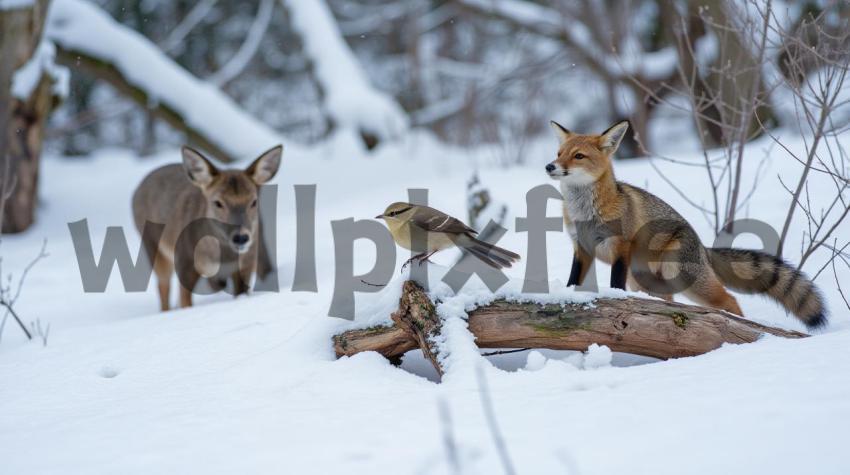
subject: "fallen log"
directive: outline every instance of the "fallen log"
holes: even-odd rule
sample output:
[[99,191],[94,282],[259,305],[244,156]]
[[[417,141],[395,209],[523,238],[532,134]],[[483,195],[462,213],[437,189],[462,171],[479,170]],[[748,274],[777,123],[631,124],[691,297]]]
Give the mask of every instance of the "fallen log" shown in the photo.
[[[593,343],[607,346],[613,351],[665,359],[700,355],[718,348],[725,343],[737,344],[754,342],[765,334],[788,338],[804,338],[807,334],[763,325],[716,309],[659,300],[630,297],[626,298],[598,298],[592,304],[580,303],[545,304],[499,300],[468,312],[468,327],[480,348],[537,348],[584,351]],[[394,361],[410,350],[420,348],[441,375],[442,371],[438,359],[438,350],[432,346],[432,338],[439,334],[441,322],[431,301],[419,285],[408,280],[404,285],[399,308],[392,316],[395,325],[347,331],[333,337],[336,357],[349,356],[365,351],[375,351]]]

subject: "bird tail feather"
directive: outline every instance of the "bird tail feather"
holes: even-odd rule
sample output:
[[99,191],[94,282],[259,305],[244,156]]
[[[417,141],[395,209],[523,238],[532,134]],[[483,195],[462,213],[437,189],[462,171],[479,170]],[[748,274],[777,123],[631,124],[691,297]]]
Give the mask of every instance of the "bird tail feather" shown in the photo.
[[499,269],[511,267],[515,261],[519,260],[520,256],[513,252],[486,242],[480,240],[470,236],[467,236],[469,242],[463,243],[462,247],[481,260],[492,267]]

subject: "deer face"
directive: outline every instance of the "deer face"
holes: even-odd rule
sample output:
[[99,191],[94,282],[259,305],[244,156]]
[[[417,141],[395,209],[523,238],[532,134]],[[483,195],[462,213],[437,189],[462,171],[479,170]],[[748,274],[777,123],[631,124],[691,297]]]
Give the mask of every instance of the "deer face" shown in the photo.
[[241,253],[248,252],[257,235],[259,225],[258,202],[259,186],[271,180],[279,168],[282,152],[282,146],[277,146],[264,153],[244,170],[220,170],[199,152],[189,147],[182,148],[183,164],[190,181],[202,191],[206,201],[206,217],[212,219],[219,237],[230,244],[234,251]]

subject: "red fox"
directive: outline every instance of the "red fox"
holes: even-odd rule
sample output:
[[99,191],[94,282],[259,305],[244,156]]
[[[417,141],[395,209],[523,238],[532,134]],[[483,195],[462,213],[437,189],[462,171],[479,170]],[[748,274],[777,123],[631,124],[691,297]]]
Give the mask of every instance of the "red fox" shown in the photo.
[[612,266],[610,285],[616,288],[638,290],[669,300],[673,294],[680,293],[701,304],[743,315],[735,298],[726,291],[726,287],[739,292],[766,294],[775,300],[810,328],[823,327],[827,321],[823,298],[813,282],[781,259],[763,252],[730,248],[705,248],[688,222],[668,204],[647,191],[615,180],[611,159],[630,125],[627,121],[618,122],[600,135],[575,134],[553,121],[552,126],[560,142],[556,160],[545,166],[550,177],[560,181],[563,198],[563,218],[574,245],[574,257],[568,285],[581,285],[595,257]]

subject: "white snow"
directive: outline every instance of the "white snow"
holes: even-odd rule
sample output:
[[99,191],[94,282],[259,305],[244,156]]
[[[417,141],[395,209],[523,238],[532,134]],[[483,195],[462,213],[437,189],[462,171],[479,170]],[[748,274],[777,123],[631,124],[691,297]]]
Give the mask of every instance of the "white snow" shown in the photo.
[[[526,295],[520,291],[525,261],[506,273],[512,279],[493,295],[475,278],[457,295],[439,279],[460,254],[453,250],[435,255],[428,276],[445,326],[439,349],[447,372],[440,385],[418,351],[409,353],[400,369],[373,352],[335,360],[330,336],[347,328],[384,322],[397,303],[403,274],[379,292],[358,295],[355,322],[327,317],[334,277],[332,219],[370,219],[392,201],[407,200],[407,188],[429,188],[430,205],[456,216],[466,216],[466,180],[476,168],[496,200],[509,204],[506,234],[498,244],[526,256],[526,233],[515,233],[514,218],[526,215],[524,194],[536,185],[551,183],[542,168],[552,157],[556,140],[546,138],[529,145],[527,166],[504,169],[487,166],[492,149],[461,149],[443,145],[427,134],[414,132],[380,148],[369,159],[344,136],[291,155],[276,180],[279,187],[277,239],[282,291],[232,299],[226,295],[199,296],[195,308],[158,314],[155,284],[142,293],[124,293],[116,270],[104,294],[84,294],[66,222],[87,218],[97,257],[107,226],[123,226],[133,255],[140,245],[128,207],[133,189],[150,169],[180,159],[176,149],[144,161],[124,150],[102,150],[85,160],[43,159],[42,205],[36,226],[24,236],[4,236],[1,248],[4,272],[21,269],[47,236],[50,256],[33,269],[17,308],[23,317],[52,325],[47,346],[25,342],[17,328],[7,322],[0,343],[0,455],[3,473],[452,473],[444,438],[447,424],[437,408],[441,400],[447,407],[462,473],[503,473],[483,409],[477,373],[483,373],[508,452],[519,473],[644,474],[716,473],[845,474],[850,468],[845,438],[850,412],[850,311],[845,309],[829,272],[817,279],[832,312],[829,328],[801,341],[767,337],[753,344],[725,346],[704,356],[665,361],[615,354],[597,345],[585,353],[546,350],[483,358],[463,320],[466,310],[496,297],[591,303],[595,295],[563,288],[570,271],[572,248],[564,232],[546,235],[551,295]],[[317,293],[291,291],[296,235],[292,185],[317,183]],[[796,177],[800,165],[780,155],[771,160],[746,214],[779,225],[787,198],[775,176]],[[712,230],[644,161],[617,161],[617,176],[661,196],[686,215],[707,244]],[[761,322],[802,331],[802,326],[773,303],[758,297],[738,296],[747,317]],[[700,168],[669,164],[667,170],[697,199],[709,199]],[[374,245],[357,241],[355,272],[367,272],[374,259]],[[753,173],[769,141],[762,140],[747,147],[746,173]],[[618,297],[627,293],[605,289],[609,268],[600,264],[597,276],[603,295]],[[560,201],[549,202],[548,216],[560,216]],[[804,228],[798,220],[789,242],[798,242]],[[700,161],[698,154],[679,153],[678,159]],[[735,244],[755,246],[759,243],[744,236]],[[799,253],[790,245],[786,257],[793,262]],[[839,280],[850,281],[850,272],[839,268]],[[790,147],[800,150],[802,140],[789,138]],[[397,265],[409,257],[398,251]]]
[[547,361],[546,357],[539,351],[535,350],[531,350],[528,354],[526,364],[524,369],[528,371],[536,371],[542,369],[545,365]]
[[[281,135],[248,114],[215,86],[198,79],[163,54],[161,50],[142,35],[118,23],[93,3],[82,0],[53,0],[50,5],[45,31],[45,36],[67,51],[78,51],[112,64],[133,84],[148,92],[154,102],[164,103],[181,114],[189,125],[204,132],[215,144],[235,157],[250,157],[283,141]],[[292,152],[289,141],[285,141],[288,149],[287,154]]]
[[603,345],[601,346],[594,343],[589,346],[584,358],[583,365],[585,369],[595,369],[610,366],[612,361],[613,353],[607,346]]
[[380,91],[371,85],[367,76],[341,34],[332,13],[324,0],[280,0],[288,10],[293,28],[299,33],[306,53],[312,62],[315,74],[322,87],[324,107],[338,126],[371,133],[384,140],[396,138],[409,127],[409,121],[403,110],[390,95]]

